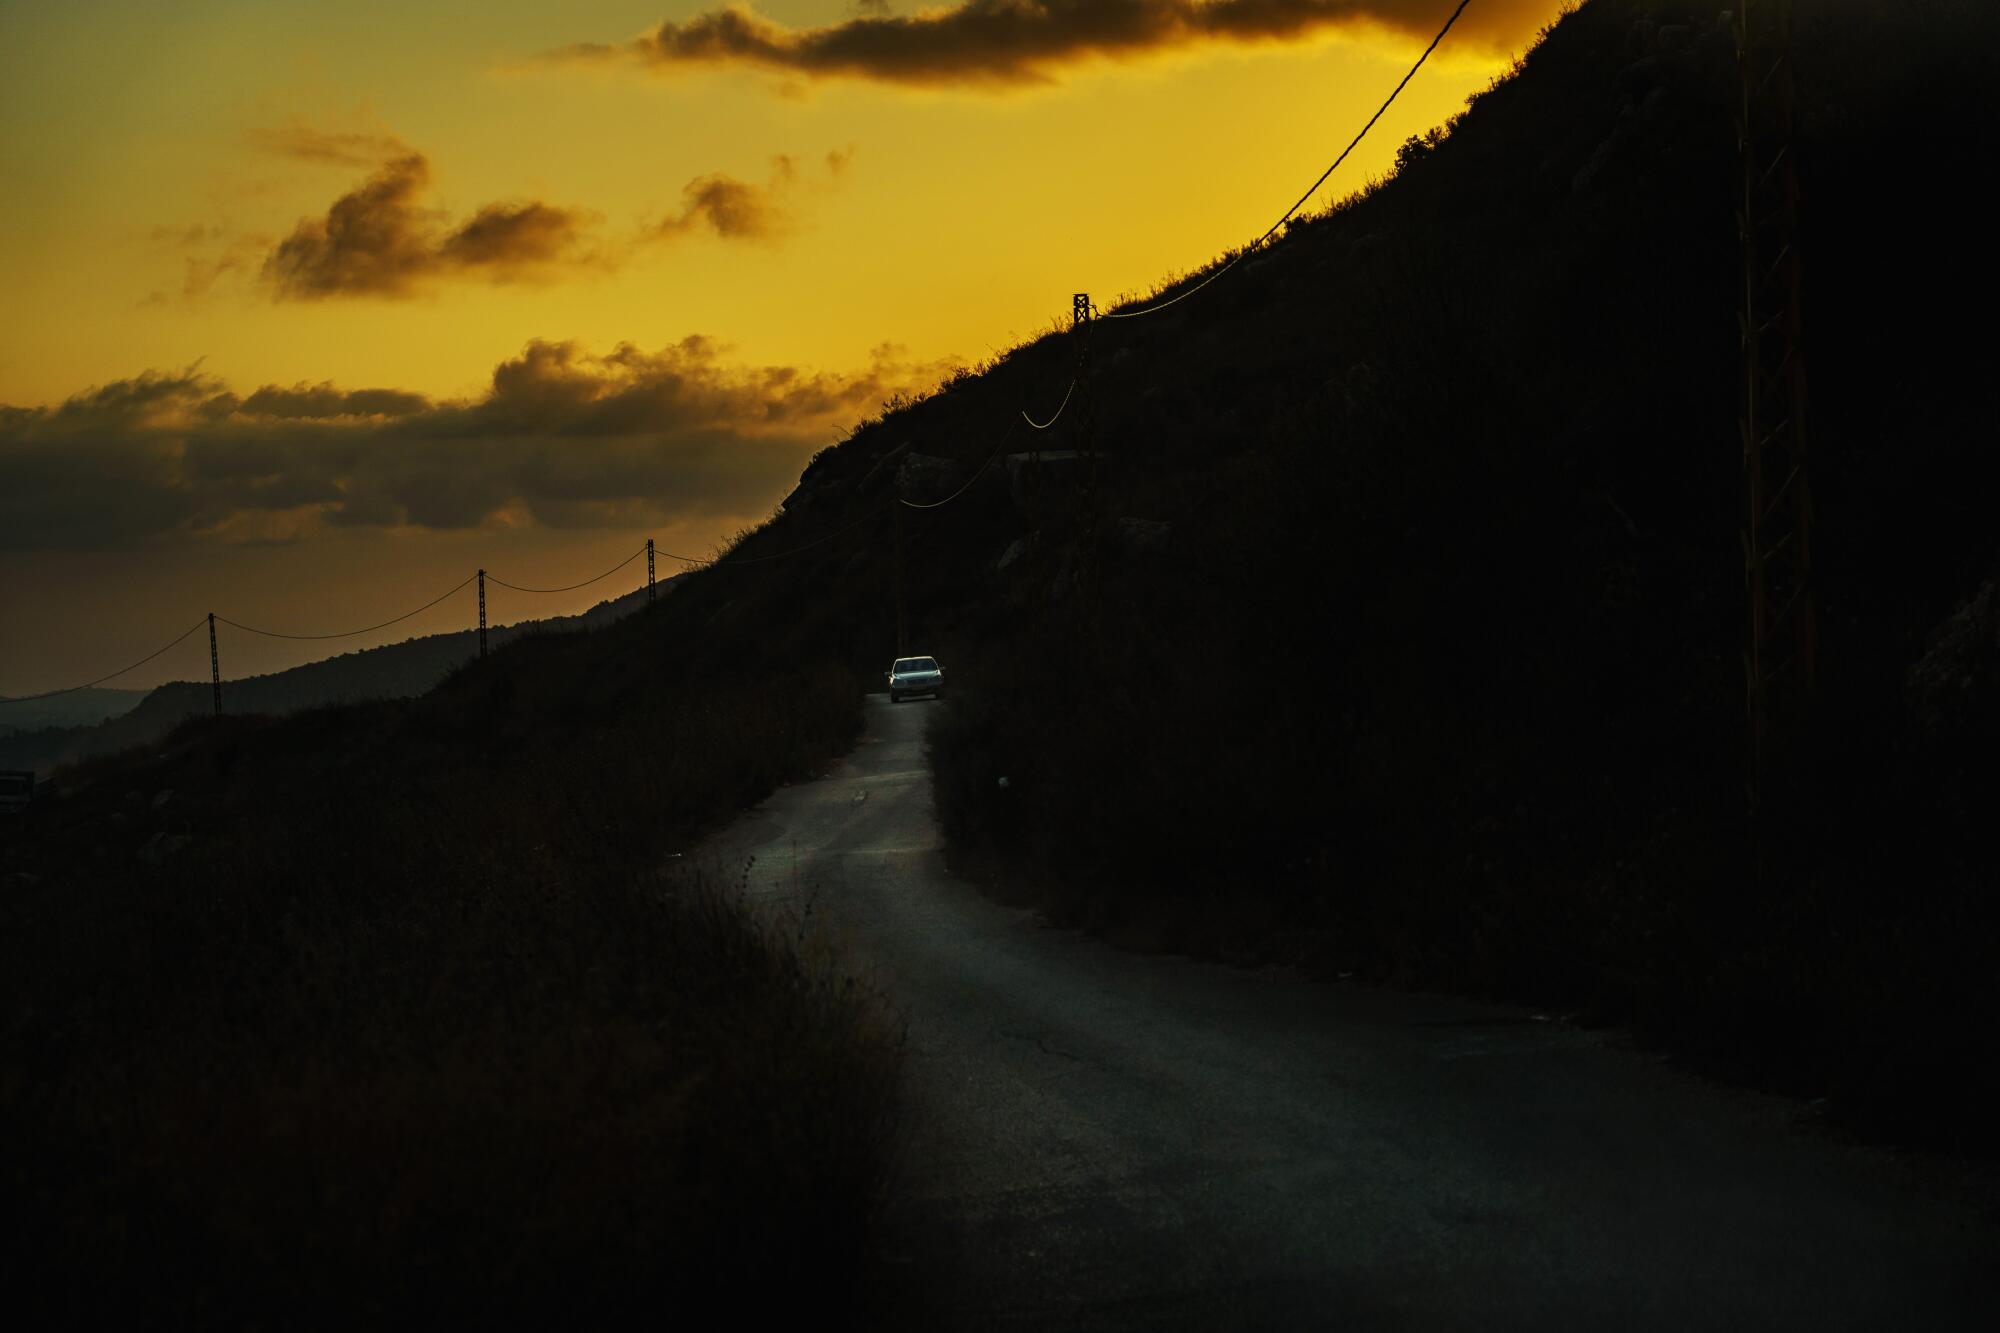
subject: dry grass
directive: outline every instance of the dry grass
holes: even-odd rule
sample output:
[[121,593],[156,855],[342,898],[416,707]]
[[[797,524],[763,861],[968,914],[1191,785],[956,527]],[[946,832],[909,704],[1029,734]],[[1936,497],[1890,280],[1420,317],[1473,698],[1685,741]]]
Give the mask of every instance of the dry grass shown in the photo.
[[[1990,284],[1996,251],[1943,221],[1977,212],[1965,168],[1993,138],[1994,10],[1955,2],[1905,10],[1834,0],[1799,8],[1800,132],[1822,655],[1817,710],[1754,837],[1743,807],[1742,597],[1732,44],[1711,10],[1679,0],[1596,0],[1563,21],[1441,137],[1406,145],[1397,175],[1314,220],[1174,312],[1093,332],[1098,443],[1108,452],[1106,512],[1171,523],[1171,542],[1142,554],[1100,541],[1096,608],[1066,579],[1089,536],[1051,521],[993,594],[952,604],[954,691],[932,734],[940,813],[961,864],[1037,888],[1052,916],[1205,956],[1280,958],[1533,1001],[1622,1021],[1731,1075],[1829,1099],[1856,1124],[1947,1147],[1987,1148],[2000,1016],[1977,959],[2000,938],[1989,813],[2000,796],[2000,693],[1991,630],[1951,629],[2000,572],[1986,501],[2000,482],[1990,438],[1994,395],[1975,340],[1955,335],[1954,292]],[[1944,241],[1954,276],[1934,281],[1893,259]],[[1690,26],[1671,48],[1655,45],[1640,17]],[[943,438],[949,393],[922,428]]]
[[[839,1312],[854,1291],[887,1167],[899,1038],[872,995],[740,908],[727,888],[658,873],[664,856],[784,778],[807,773],[846,745],[858,727],[858,693],[843,674],[781,670],[701,691],[645,668],[666,621],[509,649],[420,702],[189,726],[155,752],[70,775],[83,789],[6,844],[8,863],[40,878],[10,894],[0,946],[7,1020],[0,1118],[0,1179],[9,1231],[0,1280],[17,1299],[55,1300],[76,1316],[145,1325],[350,1325],[356,1321],[636,1322],[725,1300],[746,1317]],[[155,867],[135,858],[155,831],[194,839]]]

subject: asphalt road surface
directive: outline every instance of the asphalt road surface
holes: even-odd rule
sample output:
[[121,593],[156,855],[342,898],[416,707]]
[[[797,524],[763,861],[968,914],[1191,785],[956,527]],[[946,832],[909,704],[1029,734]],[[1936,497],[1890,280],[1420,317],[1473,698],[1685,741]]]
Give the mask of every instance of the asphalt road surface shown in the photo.
[[737,869],[751,855],[750,895],[770,905],[810,901],[838,945],[881,980],[907,1020],[910,1116],[905,1173],[890,1219],[881,1318],[921,1328],[1732,1329],[2000,1329],[2000,1226],[1949,1166],[1845,1145],[1808,1127],[1797,1105],[1706,1084],[1609,1035],[1539,1021],[1527,1011],[1122,952],[989,900],[945,871],[921,738],[933,704],[870,699],[866,739],[823,780],[782,790],[709,848]]

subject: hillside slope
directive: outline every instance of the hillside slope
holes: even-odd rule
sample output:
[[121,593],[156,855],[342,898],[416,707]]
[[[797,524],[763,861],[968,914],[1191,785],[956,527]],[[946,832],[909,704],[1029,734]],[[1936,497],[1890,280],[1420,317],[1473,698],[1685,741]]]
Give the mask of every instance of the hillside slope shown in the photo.
[[20,731],[90,726],[128,712],[143,700],[148,691],[112,688],[88,688],[42,700],[18,702],[0,698],[0,736]]
[[[1060,917],[1140,930],[1169,948],[1272,956],[1535,999],[1629,1020],[1729,1071],[1814,1094],[1908,1132],[1956,1140],[1994,1064],[1928,1023],[1939,1010],[1997,1016],[1980,983],[1997,916],[1978,889],[1995,867],[1979,813],[1995,796],[1995,538],[1980,509],[2000,478],[1983,344],[1955,333],[1965,294],[1993,290],[1993,249],[1964,232],[2000,118],[1989,95],[1998,24],[1989,5],[1798,4],[1799,134],[1822,653],[1814,726],[1790,756],[1796,799],[1752,828],[1744,813],[1734,43],[1712,8],[1671,0],[1593,0],[1568,17],[1444,133],[1405,146],[1399,171],[1160,315],[1094,323],[1079,399],[1041,436],[1009,423],[1060,403],[1079,352],[1071,335],[1049,335],[863,427],[812,465],[782,515],[716,570],[693,577],[673,613],[738,651],[879,670],[896,649],[899,595],[908,648],[944,659],[955,695],[932,737],[943,813],[961,864],[1025,885]],[[940,499],[999,456],[952,504],[890,516],[885,498]],[[1087,463],[1022,458],[1028,447],[1098,450],[1094,488]]]
[[[234,713],[278,715],[339,703],[421,696],[478,655],[477,631],[467,630],[420,636],[372,648],[352,651],[282,671],[224,681],[225,708]],[[45,709],[64,700],[102,694],[131,697],[110,716],[51,722],[0,735],[0,765],[46,772],[61,765],[158,741],[182,722],[212,712],[211,686],[205,682],[172,682],[146,692],[91,691],[18,707]],[[577,615],[526,621],[489,628],[489,649],[495,649],[523,635],[601,628],[647,604],[643,588],[606,600]],[[0,702],[0,724],[14,711]],[[661,596],[671,589],[671,577],[655,590]]]
[[1053,412],[1077,366],[1077,339],[1053,334],[880,416],[816,459],[779,515],[662,601],[596,633],[526,637],[414,700],[195,722],[136,754],[82,765],[73,793],[0,835],[7,1060],[1,1163],[22,1248],[0,1278],[118,1272],[104,1299],[142,1309],[168,1283],[190,1308],[244,1320],[240,1272],[316,1297],[416,1281],[434,1254],[456,1266],[443,1290],[503,1311],[518,1295],[581,1292],[651,1308],[689,1293],[770,1299],[769,1254],[810,1258],[809,1295],[852,1264],[879,1185],[889,1040],[834,974],[657,885],[658,859],[852,740],[860,690],[901,649],[938,654],[952,683],[929,740],[956,862],[1073,919],[1203,955],[1274,957],[1619,1017],[1730,1072],[1812,1094],[1893,1132],[1980,1149],[2000,1058],[1991,810],[2000,799],[2000,551],[1982,508],[2000,480],[1984,342],[1956,332],[1994,278],[1975,203],[2000,122],[1989,88],[2000,19],[1988,4],[1800,0],[1800,129],[1824,652],[1815,728],[1795,756],[1800,798],[1752,829],[1743,813],[1732,62],[1713,11],[1681,0],[1589,0],[1389,181],[1315,220],[1166,313],[1092,327],[1085,380],[1054,431],[1031,435],[1016,414]]
[[[689,650],[667,600],[592,632],[528,634],[460,668],[427,697],[187,721],[158,743],[79,764],[22,816],[0,820],[0,1070],[0,1287],[19,1305],[132,1328],[463,1321],[637,1323],[672,1302],[772,1318],[845,1317],[866,1251],[893,1123],[897,1036],[870,993],[807,948],[811,938],[737,910],[727,884],[663,872],[673,854],[783,781],[814,771],[852,742],[861,711],[857,682],[833,669],[765,660],[742,664]],[[786,1255],[787,1284],[765,1282],[772,1253]]]

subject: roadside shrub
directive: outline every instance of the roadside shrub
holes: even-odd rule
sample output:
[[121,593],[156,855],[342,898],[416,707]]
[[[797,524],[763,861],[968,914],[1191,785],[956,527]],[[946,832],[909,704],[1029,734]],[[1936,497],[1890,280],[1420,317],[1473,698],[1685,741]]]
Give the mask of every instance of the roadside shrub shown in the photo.
[[837,1313],[854,1297],[889,1162],[899,1036],[877,999],[699,876],[665,877],[665,858],[781,781],[810,773],[853,739],[860,698],[843,672],[781,669],[692,690],[652,668],[659,618],[627,630],[521,644],[458,676],[425,701],[190,725],[155,752],[71,775],[83,788],[5,846],[16,871],[0,938],[6,1077],[0,1085],[0,1186],[7,1231],[0,1281],[17,1305],[140,1326],[657,1320],[662,1309],[730,1307],[753,1317]]

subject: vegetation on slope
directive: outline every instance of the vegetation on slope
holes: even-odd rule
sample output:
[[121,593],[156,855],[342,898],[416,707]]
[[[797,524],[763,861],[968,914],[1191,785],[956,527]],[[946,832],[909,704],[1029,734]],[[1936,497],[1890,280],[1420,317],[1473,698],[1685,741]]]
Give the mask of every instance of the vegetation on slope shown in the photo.
[[725,1300],[748,1315],[838,1311],[854,1289],[887,1159],[898,1035],[874,1001],[800,941],[736,908],[724,887],[660,873],[669,855],[782,780],[816,771],[856,733],[859,689],[838,670],[734,664],[691,650],[669,600],[603,632],[528,638],[457,674],[429,699],[190,723],[157,748],[67,773],[70,792],[2,840],[0,1181],[6,1224],[0,1283],[19,1304],[136,1324],[350,1326],[358,1320],[630,1321]]
[[[7,1282],[65,1281],[107,1304],[328,1321],[424,1299],[532,1315],[552,1292],[626,1313],[719,1290],[766,1299],[848,1274],[880,1166],[890,1048],[869,1005],[733,915],[649,878],[658,856],[852,736],[857,683],[901,649],[938,653],[954,683],[932,739],[940,808],[962,865],[1035,886],[1054,915],[1109,926],[1139,920],[1170,948],[1270,957],[1541,1000],[1625,1019],[1737,1073],[1816,1093],[1895,1131],[1966,1143],[1991,1099],[2000,1016],[1983,978],[2000,928],[1986,815],[2000,795],[2000,554],[1980,508],[1997,478],[1982,344],[1954,333],[1967,293],[1990,290],[1992,257],[1967,220],[1994,133],[1991,6],[1802,3],[1799,63],[1824,662],[1815,729],[1794,757],[1798,796],[1753,832],[1742,812],[1732,69],[1714,13],[1682,0],[1591,0],[1448,131],[1407,146],[1395,177],[1287,236],[1172,312],[1093,330],[1088,383],[1044,448],[1102,451],[1091,502],[1077,461],[1028,465],[1006,423],[1060,399],[1076,347],[1051,335],[869,423],[815,461],[781,515],[653,610],[599,634],[520,643],[421,701],[193,725],[141,764],[116,763],[5,848]],[[930,500],[971,483],[944,509],[894,511],[896,493]]]
[[[1991,7],[1801,4],[1798,52],[1822,665],[1817,711],[1779,786],[1795,793],[1753,828],[1744,815],[1733,58],[1727,30],[1699,5],[1596,0],[1569,17],[1443,135],[1407,145],[1396,178],[1320,218],[1172,313],[1093,331],[1107,511],[1171,523],[1172,542],[1144,559],[1103,551],[1101,593],[1054,580],[1059,603],[984,656],[933,739],[942,808],[958,848],[1062,889],[1054,907],[1073,920],[1144,919],[1170,945],[1210,954],[1283,943],[1325,965],[1526,998],[1628,1020],[1728,1071],[1821,1096],[1860,1119],[1939,1142],[1974,1142],[1994,1077],[1996,1005],[1984,974],[2000,925],[1985,812],[1995,807],[1995,539],[1979,507],[2000,481],[1982,348],[1950,333],[1962,292],[1991,290],[1992,252],[1948,220],[1976,214],[1968,170],[1994,143]],[[1057,570],[1107,533],[1042,533]],[[1951,278],[1910,261],[1942,244]]]
[[88,688],[45,699],[16,701],[0,699],[0,738],[26,730],[87,727],[130,711],[145,697],[146,691],[111,688]]
[[[1018,410],[1053,411],[1076,364],[1071,336],[1049,335],[871,423],[813,463],[780,519],[745,540],[744,561],[818,542],[808,555],[697,575],[681,595],[711,635],[784,657],[879,671],[897,647],[939,654],[954,684],[932,739],[940,810],[961,865],[1032,888],[1053,914],[1207,955],[1270,957],[1527,999],[1625,1021],[1734,1074],[1817,1095],[1886,1129],[1951,1143],[1972,1132],[1994,1075],[1995,1003],[1982,981],[2000,918],[1985,891],[1996,867],[1980,818],[1995,798],[1995,541],[1980,508],[1998,480],[1982,344],[1955,333],[1967,293],[1991,290],[1993,251],[1967,229],[2000,113],[1986,94],[1998,31],[1990,5],[1802,3],[1796,56],[1823,663],[1814,724],[1790,755],[1791,790],[1754,830],[1745,809],[1734,54],[1727,23],[1691,0],[1592,0],[1567,17],[1445,131],[1406,144],[1396,172],[1162,314],[1093,326],[1086,385],[1053,432],[1006,431]],[[1081,500],[1087,464],[1016,457],[1085,444],[1101,451],[1093,502]],[[934,500],[970,482],[950,506],[889,516],[887,496]],[[1984,1019],[1963,1045],[1945,1013]]]
[[[0,703],[0,766],[49,772],[53,767],[154,743],[183,721],[212,711],[209,682],[177,681],[146,691],[83,691],[31,703]],[[282,714],[331,704],[414,697],[428,692],[455,670],[478,657],[477,631],[467,630],[423,635],[371,648],[346,652],[285,670],[224,680],[225,708],[234,713]],[[488,633],[495,648],[524,635],[600,627],[646,604],[644,588],[603,601],[581,614],[495,626]],[[107,695],[123,704],[93,712],[87,706],[67,702]],[[234,645],[224,643],[225,662]]]

